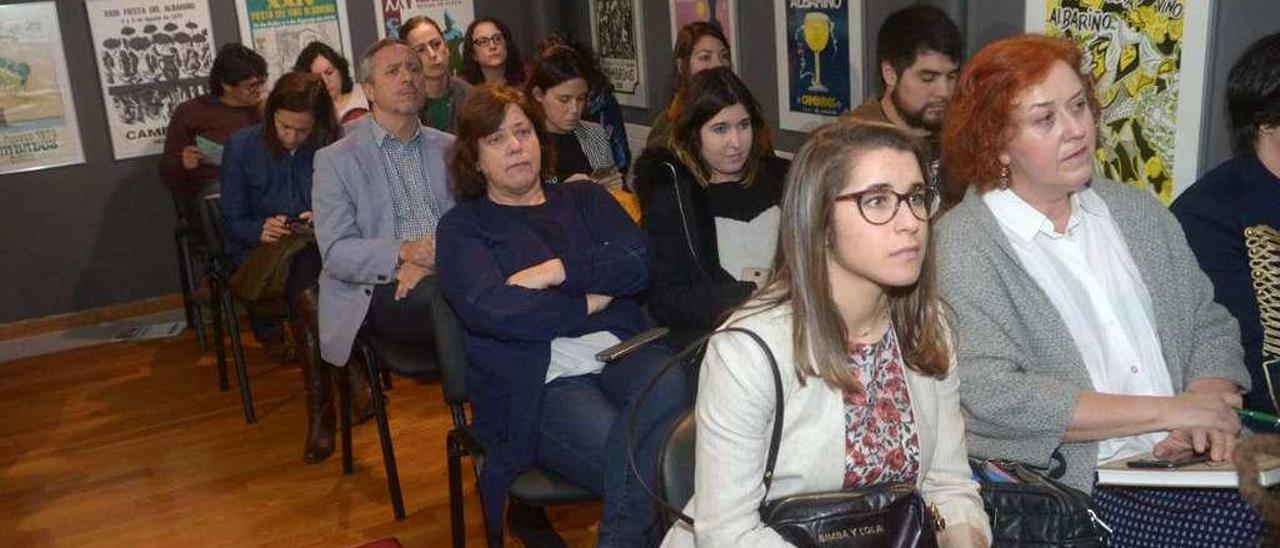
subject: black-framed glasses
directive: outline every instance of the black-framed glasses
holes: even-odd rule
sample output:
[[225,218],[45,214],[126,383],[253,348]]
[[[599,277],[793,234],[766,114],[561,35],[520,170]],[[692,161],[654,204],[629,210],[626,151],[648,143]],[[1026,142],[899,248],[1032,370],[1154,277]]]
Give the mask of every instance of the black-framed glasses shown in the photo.
[[503,34],[500,33],[489,36],[473,38],[473,44],[477,47],[483,48],[492,45],[497,46],[501,46],[505,41]]
[[914,217],[921,221],[928,221],[939,212],[941,202],[940,192],[931,187],[921,187],[904,194],[885,188],[877,188],[835,196],[835,201],[854,201],[857,205],[860,213],[867,222],[874,225],[882,225],[891,221],[896,215],[904,201]]

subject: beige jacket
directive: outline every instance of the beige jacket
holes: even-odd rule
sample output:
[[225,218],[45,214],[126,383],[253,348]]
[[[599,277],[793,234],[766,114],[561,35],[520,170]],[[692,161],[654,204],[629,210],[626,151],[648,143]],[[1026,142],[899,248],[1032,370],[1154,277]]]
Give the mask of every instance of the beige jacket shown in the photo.
[[[663,547],[731,548],[790,546],[760,521],[758,509],[765,494],[762,479],[773,419],[775,394],[770,367],[760,348],[743,333],[717,334],[708,347],[702,366],[696,406],[697,441],[694,495],[684,512],[695,519],[696,528],[680,522],[668,532]],[[767,310],[736,314],[725,324],[748,328],[765,339],[780,366],[785,400],[784,423],[774,478],[769,494],[769,500],[800,494],[835,491],[842,488],[845,466],[845,419],[842,392],[813,377],[801,387],[792,364],[791,307],[783,306]],[[967,462],[963,422],[957,394],[958,382],[954,374],[939,381],[907,369],[907,379],[920,445],[920,473],[916,483],[927,503],[937,506],[948,527],[943,533],[944,546],[988,545],[990,541],[988,520]]]

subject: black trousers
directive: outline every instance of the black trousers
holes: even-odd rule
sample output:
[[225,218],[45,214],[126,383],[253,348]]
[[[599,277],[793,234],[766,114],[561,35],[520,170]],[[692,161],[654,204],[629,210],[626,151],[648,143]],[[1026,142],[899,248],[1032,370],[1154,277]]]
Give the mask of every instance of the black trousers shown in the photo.
[[424,277],[402,300],[395,300],[396,282],[375,286],[366,320],[368,327],[381,336],[403,343],[424,346],[432,346],[434,339],[430,315],[432,301],[435,297],[436,290],[433,277]]

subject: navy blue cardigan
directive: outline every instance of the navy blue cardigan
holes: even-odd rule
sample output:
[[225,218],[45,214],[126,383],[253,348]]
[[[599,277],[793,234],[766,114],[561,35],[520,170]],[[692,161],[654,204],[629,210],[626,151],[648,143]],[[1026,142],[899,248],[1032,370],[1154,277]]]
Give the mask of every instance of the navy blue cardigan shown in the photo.
[[[557,223],[564,240],[552,243],[541,237],[518,207],[499,205],[483,197],[460,203],[443,216],[437,231],[437,284],[465,326],[468,369],[467,387],[474,417],[473,429],[487,450],[479,481],[481,496],[488,519],[490,542],[500,541],[506,493],[513,479],[531,466],[536,448],[542,390],[550,358],[550,340],[559,337],[572,337],[605,330],[624,340],[646,329],[650,324],[636,298],[649,284],[651,254],[645,235],[605,190],[593,183],[579,182],[545,187],[546,206]],[[565,265],[566,280],[559,286],[537,291],[504,283],[511,274],[559,256]],[[615,300],[603,310],[588,316],[585,294],[611,295]]]
[[231,137],[224,150],[220,173],[221,181],[221,207],[226,229],[226,251],[234,264],[241,264],[251,250],[262,244],[260,238],[265,219],[277,215],[295,216],[311,209],[311,190],[315,149],[305,145],[292,154],[286,153],[274,158],[267,149],[263,137],[263,124],[256,124],[237,131]]
[[1243,231],[1250,226],[1263,223],[1280,230],[1280,180],[1266,168],[1253,153],[1238,156],[1216,167],[1181,194],[1170,208],[1180,222],[1200,265],[1214,285],[1215,301],[1226,307],[1239,322],[1246,362],[1254,387],[1244,398],[1247,408],[1275,413],[1276,409],[1269,396],[1261,362],[1262,335],[1258,307],[1253,289]]

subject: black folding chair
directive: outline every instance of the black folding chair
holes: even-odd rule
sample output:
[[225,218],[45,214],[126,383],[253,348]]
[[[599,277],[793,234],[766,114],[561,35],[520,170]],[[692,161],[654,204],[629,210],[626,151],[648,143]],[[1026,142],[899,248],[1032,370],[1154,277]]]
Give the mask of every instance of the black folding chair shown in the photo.
[[[437,295],[433,302],[432,315],[436,340],[436,352],[442,378],[444,397],[450,408],[454,428],[447,434],[446,445],[448,464],[452,545],[456,548],[464,548],[466,539],[463,506],[461,456],[471,456],[477,477],[484,453],[483,446],[470,430],[466,409],[468,401],[466,384],[467,368],[463,329],[456,316],[442,296]],[[517,477],[509,491],[509,496],[514,503],[536,508],[597,500],[598,496],[551,471],[535,467]]]
[[228,390],[225,349],[223,345],[223,328],[229,333],[244,415],[246,422],[252,424],[256,422],[254,407],[236,313],[235,303],[231,293],[229,281],[233,270],[223,246],[225,232],[220,206],[220,193],[201,197],[199,210],[206,251],[206,270],[210,283],[214,342],[220,391]]

